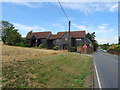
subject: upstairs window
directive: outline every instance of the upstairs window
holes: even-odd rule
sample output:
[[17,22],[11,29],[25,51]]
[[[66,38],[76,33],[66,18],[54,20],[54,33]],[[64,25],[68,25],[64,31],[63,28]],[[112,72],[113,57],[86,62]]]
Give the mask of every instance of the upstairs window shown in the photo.
[[81,39],[76,39],[76,41],[81,41]]

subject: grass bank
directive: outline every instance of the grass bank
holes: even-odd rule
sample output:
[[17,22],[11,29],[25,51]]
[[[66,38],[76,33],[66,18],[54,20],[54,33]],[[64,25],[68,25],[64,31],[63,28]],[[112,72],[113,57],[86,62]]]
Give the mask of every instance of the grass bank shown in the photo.
[[87,56],[83,56],[79,54],[66,52],[66,53],[57,54],[55,55],[45,56],[40,58],[34,59],[30,59],[23,61],[19,61],[13,62],[12,61],[10,65],[6,64],[3,65],[3,77],[2,84],[3,82],[3,87],[8,88],[29,88],[88,88],[92,87],[92,82],[93,76],[92,78],[93,72],[92,68],[93,68],[92,58]]

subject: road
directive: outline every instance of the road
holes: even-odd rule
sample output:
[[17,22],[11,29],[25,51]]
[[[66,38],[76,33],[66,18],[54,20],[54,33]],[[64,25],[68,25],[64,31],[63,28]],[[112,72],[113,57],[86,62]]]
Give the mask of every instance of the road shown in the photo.
[[101,86],[101,88],[118,88],[118,56],[107,54],[109,53],[99,52],[95,52],[93,55],[94,60],[96,67],[98,75],[97,79],[98,83],[98,86]]

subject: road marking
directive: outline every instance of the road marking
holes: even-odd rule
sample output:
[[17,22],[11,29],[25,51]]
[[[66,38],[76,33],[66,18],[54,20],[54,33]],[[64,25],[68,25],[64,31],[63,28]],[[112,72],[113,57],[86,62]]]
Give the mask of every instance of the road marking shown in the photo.
[[103,54],[105,56],[110,58],[114,61],[118,63],[118,61],[114,59],[113,58]]
[[93,55],[95,69],[96,74],[98,83],[98,85],[100,89],[101,90],[102,90],[102,88],[99,76],[97,68],[95,63],[95,59]]

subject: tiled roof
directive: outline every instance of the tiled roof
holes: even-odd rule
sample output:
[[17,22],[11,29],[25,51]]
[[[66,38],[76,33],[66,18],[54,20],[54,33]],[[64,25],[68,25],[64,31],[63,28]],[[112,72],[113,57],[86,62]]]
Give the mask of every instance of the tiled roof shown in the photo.
[[65,32],[58,32],[56,36],[56,38],[61,38],[63,36]]
[[[71,31],[70,33],[71,37],[76,38],[86,37],[85,36],[85,31]],[[61,38],[64,34],[65,33],[69,33],[67,32],[58,32],[56,38]]]
[[[65,33],[69,33],[67,32],[58,32],[57,34],[53,34],[50,32],[34,32],[28,37],[30,38],[34,35],[38,38],[43,38],[54,39],[61,38]],[[70,34],[71,37],[76,38],[80,38],[85,37],[85,31],[71,31]]]
[[71,37],[76,38],[78,38],[85,37],[86,33],[85,35],[85,31],[72,31],[74,32],[70,32]]
[[110,49],[114,49],[115,47],[115,45],[113,45],[108,48]]
[[50,35],[48,39],[52,39],[50,40],[56,39],[56,36],[58,35],[54,34],[52,35]]
[[38,38],[48,38],[51,34],[51,32],[33,32],[30,36],[30,38],[34,35]]

